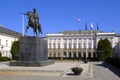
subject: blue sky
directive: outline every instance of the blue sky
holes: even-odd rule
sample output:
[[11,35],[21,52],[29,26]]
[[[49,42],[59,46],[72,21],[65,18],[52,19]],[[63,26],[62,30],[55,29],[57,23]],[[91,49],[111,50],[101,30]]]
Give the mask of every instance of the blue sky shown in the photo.
[[[42,26],[42,30],[43,32],[42,36],[45,36],[46,33],[54,33],[69,30],[85,30],[85,24],[86,22],[89,30],[90,28],[90,23],[92,22],[94,26],[94,30],[96,30],[96,25],[97,21],[99,25],[99,30],[110,32],[113,30],[114,31],[117,33],[120,33],[120,0],[0,0],[0,24],[1,24],[6,28],[14,30],[18,32],[22,32],[22,16],[18,13],[23,12],[32,11],[34,7],[35,8],[36,8],[38,13],[39,13],[40,18],[40,22]],[[32,29],[29,29],[28,33],[26,34],[30,35],[33,35]],[[25,16],[25,27],[27,24],[27,19]],[[81,22],[77,22],[77,19],[81,18]]]

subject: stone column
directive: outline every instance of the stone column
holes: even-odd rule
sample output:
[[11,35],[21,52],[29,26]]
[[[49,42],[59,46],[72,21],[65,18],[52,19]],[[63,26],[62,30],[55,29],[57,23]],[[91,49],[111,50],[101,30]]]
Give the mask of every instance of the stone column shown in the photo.
[[83,39],[81,39],[81,48],[83,48]]
[[83,51],[81,51],[81,56],[83,59]]
[[51,49],[53,49],[53,42],[54,42],[52,38],[51,40]]
[[69,49],[69,39],[67,39],[67,43],[66,46],[67,44],[67,49]]
[[71,46],[72,44],[71,48],[73,49],[73,38],[72,41]]
[[78,48],[78,43],[79,43],[77,38],[76,45],[77,50]]
[[88,56],[88,39],[86,39],[86,59]]
[[58,40],[57,38],[55,42],[56,46],[55,48],[58,49]]
[[63,39],[62,37],[60,40],[61,41],[60,45],[60,49],[61,47],[63,50],[64,45],[62,44],[64,44]]

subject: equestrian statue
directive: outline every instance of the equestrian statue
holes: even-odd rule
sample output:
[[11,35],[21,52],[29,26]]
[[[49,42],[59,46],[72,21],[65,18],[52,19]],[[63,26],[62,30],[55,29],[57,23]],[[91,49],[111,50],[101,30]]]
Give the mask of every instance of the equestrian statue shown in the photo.
[[39,37],[40,32],[42,34],[41,24],[39,22],[39,18],[38,13],[37,13],[35,8],[34,7],[33,12],[31,11],[29,11],[25,14],[23,15],[27,15],[28,21],[28,23],[26,27],[26,33],[28,31],[29,27],[33,28],[34,36],[38,36]]

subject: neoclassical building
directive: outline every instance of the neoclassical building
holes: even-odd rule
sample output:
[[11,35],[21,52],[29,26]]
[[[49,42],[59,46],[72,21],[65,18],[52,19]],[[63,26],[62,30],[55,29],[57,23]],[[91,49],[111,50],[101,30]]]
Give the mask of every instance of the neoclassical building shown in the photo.
[[0,26],[0,56],[5,57],[13,58],[12,57],[12,56],[10,52],[12,44],[15,40],[18,40],[21,35],[21,34],[12,30],[4,28],[3,26]]
[[[115,32],[106,32],[95,30],[76,30],[72,31],[65,31],[54,34],[46,34],[45,40],[46,38],[48,42],[48,57],[51,58],[63,58],[70,59],[74,58],[78,59],[86,57],[86,58],[91,57],[89,58],[97,57],[96,50],[98,42],[101,38],[104,39],[104,38],[108,38],[111,43],[113,50],[113,56],[117,57],[119,56],[120,58],[120,34],[116,34]],[[12,56],[10,52],[12,43],[13,43],[13,41],[17,40],[23,35],[15,31],[9,29],[3,28],[5,27],[0,26],[0,56],[12,58]]]
[[111,43],[113,50],[113,54],[114,52],[113,56],[120,56],[120,49],[119,45],[120,39],[120,35],[115,33],[116,32],[106,32],[95,30],[76,30],[72,31],[65,31],[54,34],[46,34],[46,38],[48,41],[48,57],[51,58],[68,58],[66,59],[75,58],[77,59],[82,58],[86,58],[84,57],[88,58],[88,57],[90,58],[97,57],[96,50],[98,42],[101,38],[104,39],[104,38],[108,38],[108,39]]

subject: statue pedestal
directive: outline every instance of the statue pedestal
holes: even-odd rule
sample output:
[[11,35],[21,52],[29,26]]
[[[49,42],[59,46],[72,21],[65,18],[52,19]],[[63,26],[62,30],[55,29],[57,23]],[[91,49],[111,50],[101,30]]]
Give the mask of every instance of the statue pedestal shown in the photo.
[[27,36],[25,37],[20,37],[20,50],[19,57],[19,61],[15,62],[10,62],[10,65],[13,66],[43,66],[47,65],[52,64],[55,62],[53,61],[48,61],[48,53],[47,40],[43,39],[44,38],[34,37]]

